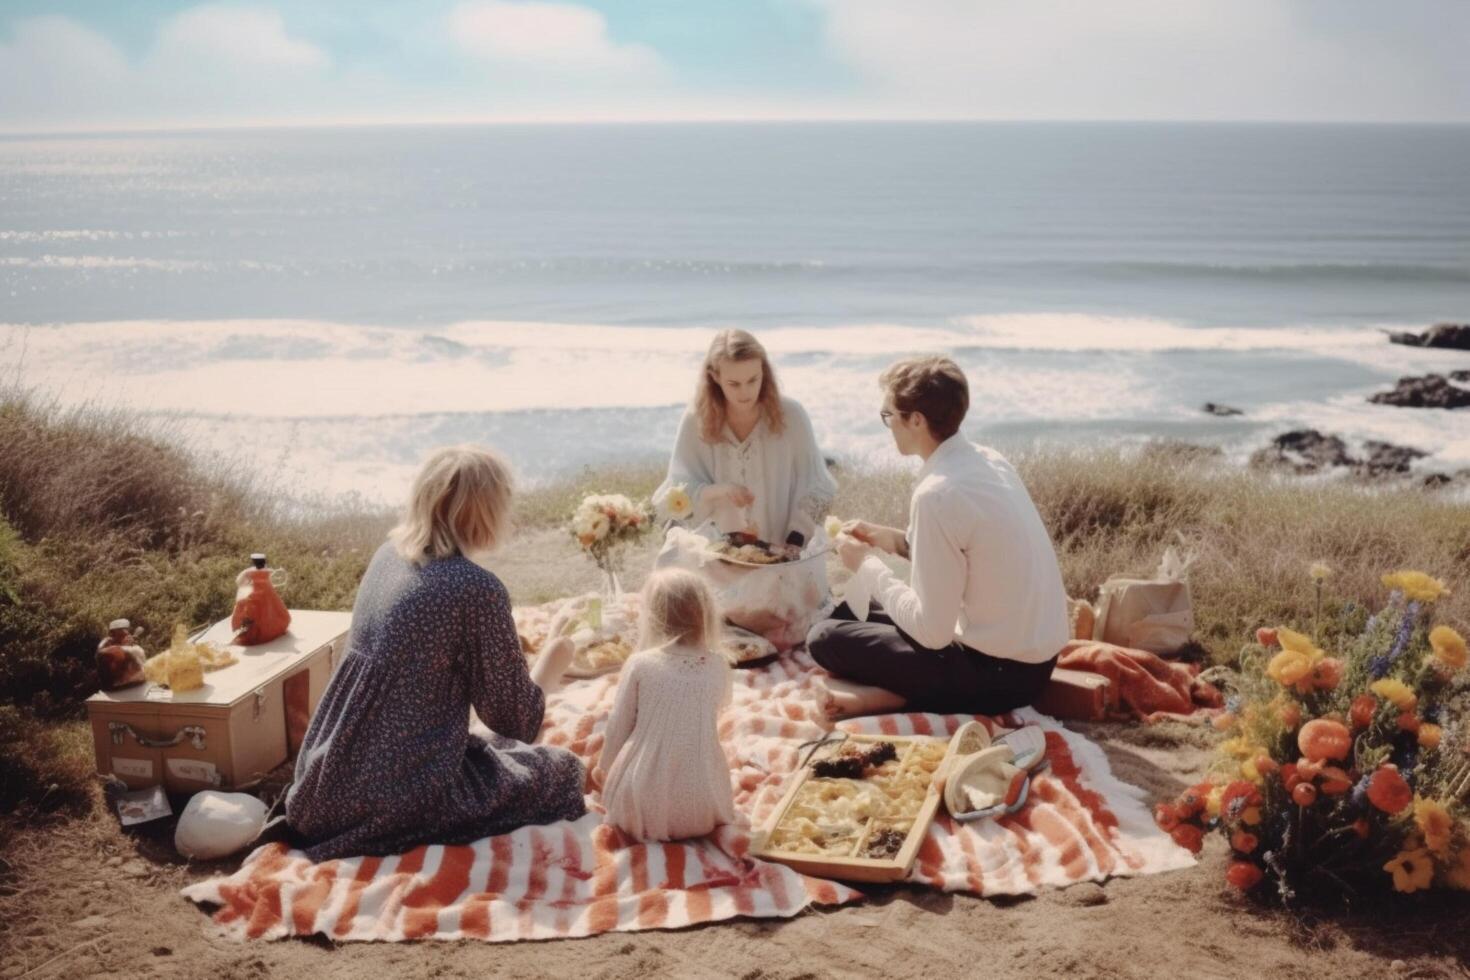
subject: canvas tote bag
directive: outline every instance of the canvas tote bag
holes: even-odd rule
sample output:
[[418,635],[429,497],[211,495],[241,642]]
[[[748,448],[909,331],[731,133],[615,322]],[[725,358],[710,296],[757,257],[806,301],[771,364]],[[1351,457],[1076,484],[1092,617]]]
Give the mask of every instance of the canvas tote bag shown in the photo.
[[1176,653],[1189,641],[1194,627],[1191,594],[1186,575],[1191,559],[1182,559],[1171,546],[1166,551],[1154,577],[1149,579],[1115,576],[1109,578],[1101,587],[1096,618],[1092,635],[1093,639],[1121,646],[1162,654]]

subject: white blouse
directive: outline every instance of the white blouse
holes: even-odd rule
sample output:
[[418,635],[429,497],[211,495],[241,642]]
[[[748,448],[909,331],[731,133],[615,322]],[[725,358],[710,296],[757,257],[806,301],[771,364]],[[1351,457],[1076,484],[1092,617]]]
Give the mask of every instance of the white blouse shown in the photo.
[[670,490],[682,484],[694,503],[693,523],[697,525],[714,517],[724,530],[733,530],[702,493],[713,484],[739,484],[749,489],[755,498],[747,511],[760,537],[773,543],[783,543],[793,529],[810,541],[817,524],[824,518],[836,493],[836,485],[817,446],[809,417],[797,401],[782,397],[785,425],[781,434],[772,433],[764,413],[745,441],[737,441],[727,424],[718,443],[710,444],[702,438],[699,419],[691,408],[681,420],[667,476],[653,497],[655,505],[662,506]]

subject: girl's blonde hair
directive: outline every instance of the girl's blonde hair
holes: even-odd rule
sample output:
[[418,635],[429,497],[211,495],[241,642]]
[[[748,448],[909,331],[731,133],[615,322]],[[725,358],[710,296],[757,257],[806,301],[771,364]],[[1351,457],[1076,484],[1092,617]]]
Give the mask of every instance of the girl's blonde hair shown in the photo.
[[759,401],[772,434],[780,434],[784,428],[784,415],[777,381],[765,349],[753,335],[744,330],[733,329],[717,332],[711,343],[704,361],[694,401],[694,409],[700,421],[701,434],[704,441],[712,444],[721,441],[726,420],[726,399],[717,379],[721,361],[742,361],[760,359],[762,371],[762,383]]
[[713,649],[720,636],[720,614],[712,592],[700,576],[686,569],[671,568],[653,572],[645,583],[641,596],[639,649],[643,650],[674,643],[706,649]]
[[504,537],[508,528],[513,488],[510,467],[497,453],[475,446],[465,445],[437,449],[424,463],[414,481],[404,519],[388,534],[400,555],[418,566],[431,560],[492,550]]

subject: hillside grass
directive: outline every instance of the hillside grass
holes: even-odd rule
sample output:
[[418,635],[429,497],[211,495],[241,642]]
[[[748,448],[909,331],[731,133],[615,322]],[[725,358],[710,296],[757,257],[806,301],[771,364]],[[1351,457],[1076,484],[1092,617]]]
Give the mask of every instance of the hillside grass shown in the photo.
[[[356,506],[303,517],[243,469],[202,461],[169,428],[115,412],[65,411],[18,394],[0,392],[0,758],[0,812],[24,815],[82,811],[95,801],[82,702],[95,688],[92,655],[109,619],[126,617],[143,630],[143,646],[156,653],[177,623],[199,628],[231,613],[236,574],[255,550],[291,573],[285,598],[295,608],[349,609],[369,557],[393,522],[392,512]],[[1257,626],[1309,621],[1315,599],[1307,568],[1322,560],[1335,570],[1324,595],[1323,642],[1330,649],[1344,603],[1377,606],[1385,598],[1379,575],[1406,566],[1443,577],[1457,592],[1439,608],[1440,620],[1470,627],[1470,507],[1419,490],[1306,482],[1263,475],[1193,453],[1097,451],[1020,455],[1016,460],[1056,544],[1068,594],[1091,599],[1109,574],[1148,574],[1171,543],[1196,557],[1190,571],[1199,642],[1213,661],[1229,664]],[[588,492],[621,492],[645,498],[662,477],[652,466],[592,470],[518,495],[515,536],[493,563],[517,602],[535,602],[596,586],[599,576],[560,527],[577,502]],[[835,515],[904,525],[913,467],[880,470],[839,469]],[[656,548],[650,540],[629,556],[625,586],[638,586]]]

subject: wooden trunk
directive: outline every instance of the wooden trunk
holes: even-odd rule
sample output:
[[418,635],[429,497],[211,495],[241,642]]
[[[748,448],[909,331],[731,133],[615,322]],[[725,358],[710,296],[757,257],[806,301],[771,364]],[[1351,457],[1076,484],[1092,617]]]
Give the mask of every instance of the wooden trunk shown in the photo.
[[[228,645],[239,662],[204,675],[204,687],[178,694],[151,682],[95,694],[87,700],[98,773],[116,775],[132,789],[162,784],[169,792],[190,793],[203,789],[235,790],[250,786],[296,753],[336,664],[344,654],[351,613],[293,610],[290,631],[275,640],[256,646]],[[226,646],[231,633],[229,620],[222,620],[194,639]]]

